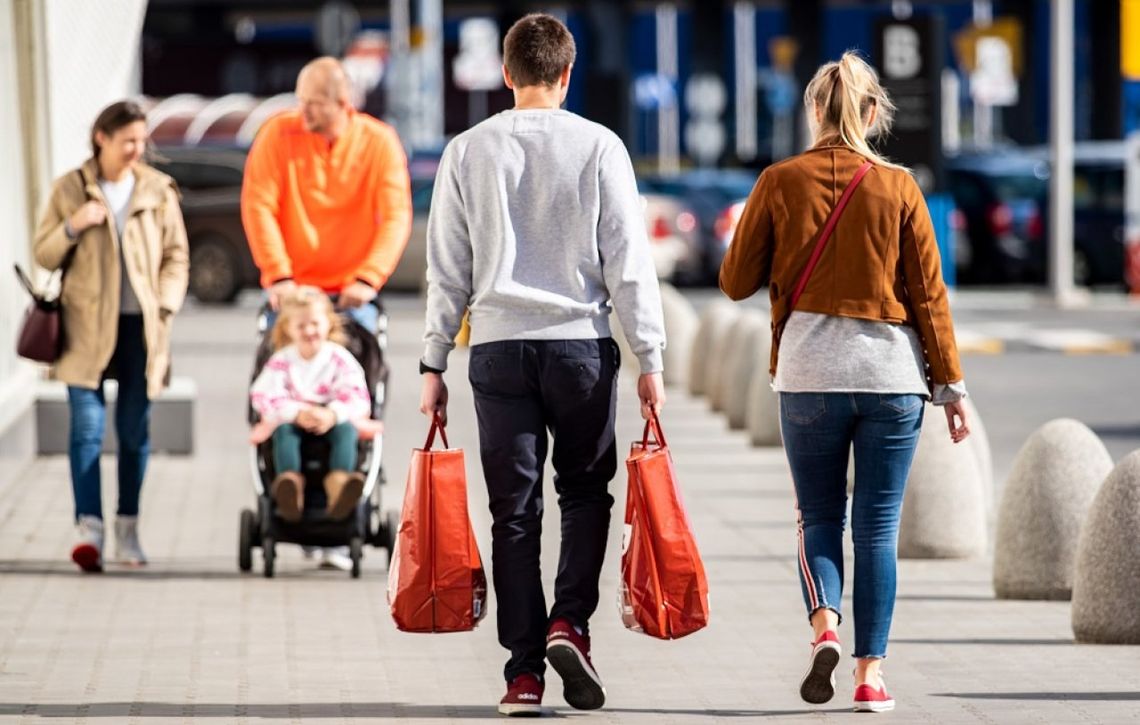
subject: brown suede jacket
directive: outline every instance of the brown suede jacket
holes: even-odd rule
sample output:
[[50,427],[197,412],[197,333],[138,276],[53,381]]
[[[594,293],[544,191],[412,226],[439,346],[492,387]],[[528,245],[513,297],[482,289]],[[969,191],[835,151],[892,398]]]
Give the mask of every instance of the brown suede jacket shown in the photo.
[[[796,310],[910,325],[919,331],[932,383],[943,384],[961,381],[963,377],[932,223],[921,191],[907,171],[877,165],[870,170],[850,199],[798,303]],[[761,174],[746,204],[719,274],[720,287],[732,300],[744,299],[768,285],[772,304],[773,338],[770,372],[775,375],[780,333],[788,315],[791,294],[814,248],[825,221],[864,158],[845,146],[822,146],[770,166]]]

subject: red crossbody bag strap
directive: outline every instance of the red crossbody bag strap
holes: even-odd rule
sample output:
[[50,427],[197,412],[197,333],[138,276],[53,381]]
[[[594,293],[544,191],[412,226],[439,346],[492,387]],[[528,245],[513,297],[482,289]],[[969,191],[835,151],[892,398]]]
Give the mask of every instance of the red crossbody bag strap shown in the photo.
[[865,176],[873,166],[872,162],[868,161],[861,165],[849,183],[826,221],[822,231],[810,258],[794,289],[790,302],[789,312],[795,308],[808,282],[837,223],[855,190]]

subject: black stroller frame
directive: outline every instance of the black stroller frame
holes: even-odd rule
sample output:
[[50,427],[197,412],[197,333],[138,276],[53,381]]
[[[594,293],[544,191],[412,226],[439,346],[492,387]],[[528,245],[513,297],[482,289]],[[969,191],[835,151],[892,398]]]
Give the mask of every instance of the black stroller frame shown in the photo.
[[[398,527],[398,515],[393,511],[381,516],[381,489],[385,482],[382,460],[384,433],[379,433],[371,440],[361,440],[358,444],[357,469],[365,478],[363,493],[353,513],[343,520],[330,519],[323,510],[326,499],[321,481],[328,470],[328,445],[320,439],[305,437],[302,443],[302,473],[305,480],[305,507],[300,522],[287,522],[278,516],[269,488],[276,475],[273,465],[272,440],[251,446],[249,457],[251,479],[257,496],[257,510],[243,509],[240,515],[238,563],[241,572],[250,572],[253,566],[253,548],[262,548],[264,577],[274,577],[277,543],[291,543],[309,547],[348,546],[352,563],[351,577],[359,578],[365,544],[386,549],[390,560]],[[369,331],[354,321],[346,321],[345,328],[350,340],[347,346],[363,367],[372,399],[372,419],[383,422],[388,376],[386,358],[388,318],[378,298],[374,303],[379,312],[378,330]],[[257,375],[272,352],[267,329],[268,311],[264,307],[258,317],[259,343],[252,377]],[[249,407],[249,421],[254,424],[259,416]]]

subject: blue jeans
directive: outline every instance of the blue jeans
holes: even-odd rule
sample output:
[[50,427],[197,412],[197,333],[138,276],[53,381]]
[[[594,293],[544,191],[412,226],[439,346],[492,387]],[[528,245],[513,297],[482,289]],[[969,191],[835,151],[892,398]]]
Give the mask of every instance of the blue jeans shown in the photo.
[[849,449],[854,448],[855,472],[854,496],[851,511],[854,552],[854,581],[853,604],[856,657],[884,657],[895,603],[897,536],[904,491],[923,420],[924,397],[912,394],[818,393],[780,393],[781,428],[798,501],[798,565],[802,590],[809,616],[823,607],[840,613],[844,574],[843,539],[847,507],[847,473]]
[[[119,444],[118,463],[118,516],[138,516],[141,489],[149,454],[149,432],[150,402],[147,395],[146,346],[141,315],[122,315],[119,320],[117,341],[111,364],[119,383],[115,414],[115,426]],[[104,434],[106,412],[103,386],[101,381],[97,390],[68,385],[70,416],[69,453],[76,517],[85,515],[102,518],[100,459]]]
[[[275,472],[279,475],[286,472],[301,472],[302,468],[301,446],[304,438],[313,435],[293,424],[282,424],[273,432],[273,455]],[[335,424],[324,436],[330,443],[329,471],[347,471],[351,472],[356,470],[358,433],[350,422]]]

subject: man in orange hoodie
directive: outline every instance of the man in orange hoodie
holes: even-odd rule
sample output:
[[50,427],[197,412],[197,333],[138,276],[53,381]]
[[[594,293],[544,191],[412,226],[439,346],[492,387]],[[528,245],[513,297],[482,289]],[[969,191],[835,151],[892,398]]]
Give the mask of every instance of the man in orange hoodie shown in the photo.
[[299,74],[296,87],[299,108],[273,117],[259,130],[246,162],[241,201],[243,226],[272,308],[276,312],[280,299],[298,285],[317,286],[336,298],[339,307],[370,330],[376,328],[376,309],[370,304],[392,273],[407,243],[413,218],[406,157],[396,132],[388,125],[353,109],[347,75],[338,60],[325,56],[308,63]]

